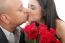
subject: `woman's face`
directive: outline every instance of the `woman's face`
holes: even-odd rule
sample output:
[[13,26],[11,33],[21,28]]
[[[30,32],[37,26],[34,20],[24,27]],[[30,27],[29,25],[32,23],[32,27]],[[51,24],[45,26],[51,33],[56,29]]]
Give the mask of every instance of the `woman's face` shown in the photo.
[[29,2],[28,11],[27,11],[29,15],[28,21],[39,21],[41,18],[41,8],[38,1],[36,0],[29,0]]

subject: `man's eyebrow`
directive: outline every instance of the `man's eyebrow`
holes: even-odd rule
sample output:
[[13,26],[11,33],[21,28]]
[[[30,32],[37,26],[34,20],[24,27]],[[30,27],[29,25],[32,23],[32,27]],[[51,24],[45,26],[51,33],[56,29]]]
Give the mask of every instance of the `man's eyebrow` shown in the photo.
[[22,11],[23,7],[22,4],[19,4],[18,9],[18,11]]

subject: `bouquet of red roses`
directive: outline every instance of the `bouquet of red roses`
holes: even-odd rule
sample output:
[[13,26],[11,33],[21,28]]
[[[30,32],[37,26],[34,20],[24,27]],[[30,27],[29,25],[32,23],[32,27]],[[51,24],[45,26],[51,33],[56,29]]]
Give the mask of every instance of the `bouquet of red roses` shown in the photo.
[[49,31],[48,28],[45,24],[40,23],[42,24],[38,24],[40,25],[38,26],[37,27],[35,22],[33,23],[29,24],[31,25],[26,26],[24,30],[26,38],[28,39],[26,40],[33,40],[35,42],[29,42],[32,43],[61,43],[60,39],[59,41],[58,38],[56,36],[56,30],[52,28],[51,27]]

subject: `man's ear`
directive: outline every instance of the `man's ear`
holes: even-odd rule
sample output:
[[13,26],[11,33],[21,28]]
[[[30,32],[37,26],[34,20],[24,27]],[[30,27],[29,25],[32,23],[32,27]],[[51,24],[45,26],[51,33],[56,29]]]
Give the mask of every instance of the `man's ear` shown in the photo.
[[0,18],[3,23],[8,24],[10,23],[9,18],[7,14],[1,14]]

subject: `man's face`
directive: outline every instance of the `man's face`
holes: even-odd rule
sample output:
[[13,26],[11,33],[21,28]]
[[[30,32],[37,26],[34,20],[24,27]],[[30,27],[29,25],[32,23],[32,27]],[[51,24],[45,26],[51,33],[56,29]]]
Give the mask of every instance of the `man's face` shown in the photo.
[[9,17],[9,20],[11,24],[19,25],[23,23],[27,20],[27,14],[25,14],[24,9],[20,0],[9,0],[7,1],[8,3],[6,4],[9,4],[8,8],[9,8],[7,13]]

